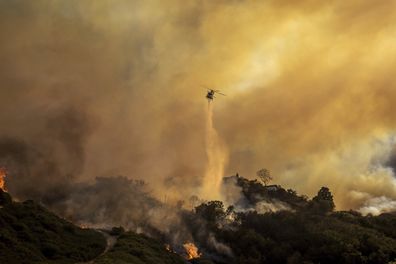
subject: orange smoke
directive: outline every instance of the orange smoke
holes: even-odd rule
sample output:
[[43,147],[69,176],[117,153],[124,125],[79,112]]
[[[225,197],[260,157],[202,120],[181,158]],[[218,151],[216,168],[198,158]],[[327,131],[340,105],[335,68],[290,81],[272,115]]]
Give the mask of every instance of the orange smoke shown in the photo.
[[5,186],[5,179],[7,174],[5,168],[1,168],[0,166],[0,189],[4,190],[2,191],[7,191],[6,187]]
[[195,245],[195,244],[189,242],[184,244],[183,245],[183,246],[186,252],[187,259],[189,260],[193,259],[198,258],[202,255],[200,254],[198,249]]

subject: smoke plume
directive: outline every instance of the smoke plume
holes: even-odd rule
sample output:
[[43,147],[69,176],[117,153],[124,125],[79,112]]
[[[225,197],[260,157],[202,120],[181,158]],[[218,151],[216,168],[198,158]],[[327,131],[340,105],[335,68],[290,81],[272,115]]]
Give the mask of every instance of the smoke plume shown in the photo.
[[[254,178],[255,172],[264,166],[271,171],[277,184],[313,196],[321,186],[328,186],[334,195],[337,209],[361,208],[366,202],[356,192],[368,193],[371,198],[384,196],[396,200],[396,184],[392,159],[394,151],[396,90],[394,76],[396,61],[395,32],[396,2],[326,1],[194,1],[168,0],[164,1],[120,0],[112,1],[0,0],[0,28],[3,38],[0,43],[1,123],[1,162],[10,172],[7,178],[8,189],[21,199],[49,196],[66,186],[78,182],[94,183],[97,176],[122,175],[147,181],[158,201],[166,196],[173,202],[200,193],[199,186],[214,196],[218,180],[205,177],[208,161],[206,123],[208,113],[202,110],[206,102],[200,83],[220,88],[228,96],[214,102],[216,109],[213,121],[218,135],[227,147],[229,158],[224,168],[225,176],[237,172]],[[218,168],[212,176],[217,177],[222,171]]]

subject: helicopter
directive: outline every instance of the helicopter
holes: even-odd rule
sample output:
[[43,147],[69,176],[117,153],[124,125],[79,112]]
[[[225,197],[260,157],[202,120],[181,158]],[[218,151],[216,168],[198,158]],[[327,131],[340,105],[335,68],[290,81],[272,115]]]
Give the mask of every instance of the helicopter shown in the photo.
[[205,89],[207,89],[207,93],[206,97],[208,100],[209,101],[213,100],[215,97],[215,95],[216,93],[224,96],[226,95],[222,93],[221,94],[220,90],[211,89],[204,86]]

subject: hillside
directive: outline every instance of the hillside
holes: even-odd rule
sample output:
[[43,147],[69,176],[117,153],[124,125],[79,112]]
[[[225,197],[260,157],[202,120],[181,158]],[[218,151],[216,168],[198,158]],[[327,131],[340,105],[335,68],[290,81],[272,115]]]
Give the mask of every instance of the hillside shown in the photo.
[[141,234],[137,234],[133,232],[126,232],[121,234],[120,234],[114,247],[107,252],[107,253],[95,260],[95,264],[127,264],[125,263],[134,264],[155,263],[162,264],[182,264],[187,262],[175,253],[166,250],[163,244],[154,239],[153,239]]
[[0,263],[14,264],[66,263],[85,263],[85,262],[102,264],[109,263],[124,263],[137,264],[146,263],[181,264],[185,263],[182,257],[165,249],[164,244],[148,237],[131,232],[123,232],[112,237],[117,237],[117,242],[109,251],[102,255],[106,247],[106,239],[101,233],[91,229],[84,229],[76,226],[52,213],[45,208],[30,200],[23,202],[13,202],[9,194],[0,189]]
[[104,250],[106,243],[105,238],[99,233],[93,230],[80,228],[52,213],[43,207],[32,201],[18,202],[12,202],[9,194],[0,189],[0,263],[72,263],[89,260],[100,254]]
[[[198,247],[204,252],[203,256],[211,256],[218,263],[258,264],[263,263],[329,263],[371,263],[375,264],[392,263],[396,260],[396,213],[386,213],[376,216],[369,215],[365,216],[355,211],[334,211],[335,207],[332,194],[328,188],[322,187],[316,196],[311,199],[304,196],[300,196],[293,190],[285,190],[280,186],[265,186],[255,180],[248,180],[241,177],[227,177],[224,181],[231,181],[240,188],[240,194],[234,206],[225,207],[222,201],[211,201],[203,203],[195,208],[195,215],[186,215],[185,220],[191,228]],[[267,205],[260,213],[257,205],[261,204]],[[216,243],[211,243],[208,237],[216,237]]]
[[[106,240],[102,233],[89,229],[82,229],[59,217],[33,201],[13,202],[9,194],[0,190],[0,263],[52,263],[141,264],[145,263],[168,264],[210,264],[311,263],[356,263],[377,264],[390,263],[396,260],[396,213],[388,213],[377,216],[368,215],[364,216],[354,211],[336,211],[331,191],[323,186],[312,199],[299,195],[294,190],[286,190],[277,185],[265,186],[254,180],[249,180],[242,177],[227,177],[224,182],[233,183],[240,191],[234,204],[226,207],[222,201],[204,201],[192,210],[175,207],[172,213],[176,216],[175,221],[165,233],[154,226],[146,226],[146,231],[150,230],[150,236],[127,231],[121,227],[113,229],[106,237],[116,242],[106,249]],[[185,260],[187,252],[182,248],[188,240],[195,243],[199,251],[195,259]],[[165,244],[171,245],[167,251]]]

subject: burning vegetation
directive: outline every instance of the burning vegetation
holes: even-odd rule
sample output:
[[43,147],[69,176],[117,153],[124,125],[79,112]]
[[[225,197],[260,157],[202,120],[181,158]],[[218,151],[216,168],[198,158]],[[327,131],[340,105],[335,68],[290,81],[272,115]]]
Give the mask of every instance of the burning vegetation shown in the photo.
[[6,192],[7,191],[5,183],[5,179],[7,175],[6,169],[2,167],[0,167],[0,189]]
[[199,251],[199,250],[194,243],[190,242],[186,242],[188,243],[183,244],[183,248],[185,249],[186,257],[186,259],[190,260],[195,259],[201,257],[202,254]]

